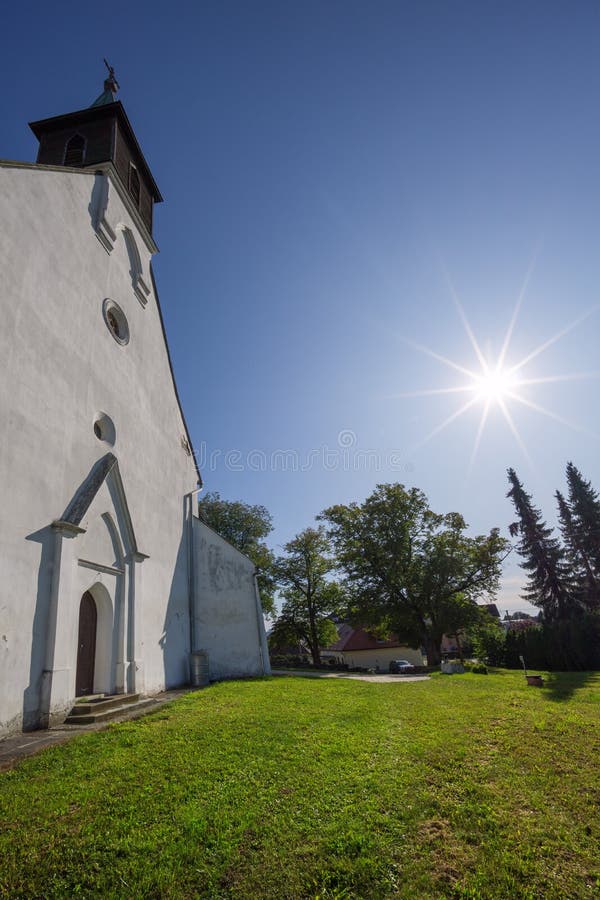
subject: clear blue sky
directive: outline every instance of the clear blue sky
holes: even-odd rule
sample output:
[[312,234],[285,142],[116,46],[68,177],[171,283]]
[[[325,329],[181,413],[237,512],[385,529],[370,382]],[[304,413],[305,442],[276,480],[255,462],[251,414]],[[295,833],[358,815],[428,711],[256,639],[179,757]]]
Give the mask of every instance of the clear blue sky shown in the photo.
[[[600,302],[600,56],[600,6],[594,2],[254,2],[126,3],[113,10],[82,5],[13,4],[3,15],[2,157],[33,160],[36,143],[25,122],[85,107],[102,89],[104,55],[115,65],[123,102],[166,202],[156,210],[155,233],[161,251],[155,269],[180,394],[208,489],[268,507],[275,518],[274,544],[282,544],[328,504],[365,498],[377,482],[395,480],[424,489],[436,511],[460,510],[477,533],[515,518],[506,495],[506,468],[514,465],[551,523],[555,521],[553,491],[564,484],[564,466],[570,458],[600,487],[598,378],[523,386],[522,397],[591,432],[575,430],[513,400],[506,404],[531,460],[527,460],[496,403],[492,405],[474,463],[469,464],[482,410],[480,401],[421,447],[426,437],[472,395],[398,396],[413,391],[461,385],[466,377],[411,345],[420,343],[468,368],[479,366],[453,300],[451,283],[485,355],[496,358],[527,272],[532,268],[506,361],[513,364]],[[600,310],[546,349],[519,372],[526,378],[599,371]],[[500,607],[516,609],[520,577],[516,557],[510,562]],[[299,471],[286,470],[276,450],[295,452]]]

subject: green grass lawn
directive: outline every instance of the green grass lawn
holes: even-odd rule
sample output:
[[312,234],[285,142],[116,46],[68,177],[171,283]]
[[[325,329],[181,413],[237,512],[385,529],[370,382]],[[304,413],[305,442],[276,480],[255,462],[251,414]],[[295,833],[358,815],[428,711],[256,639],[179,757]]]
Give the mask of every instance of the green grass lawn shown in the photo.
[[152,716],[78,738],[44,752],[0,776],[0,895],[34,897],[383,898],[583,898],[600,896],[600,675],[554,675],[542,690],[526,686],[522,674],[502,672],[488,675],[437,676],[426,682],[381,684],[346,680],[286,678],[224,683],[187,696]]

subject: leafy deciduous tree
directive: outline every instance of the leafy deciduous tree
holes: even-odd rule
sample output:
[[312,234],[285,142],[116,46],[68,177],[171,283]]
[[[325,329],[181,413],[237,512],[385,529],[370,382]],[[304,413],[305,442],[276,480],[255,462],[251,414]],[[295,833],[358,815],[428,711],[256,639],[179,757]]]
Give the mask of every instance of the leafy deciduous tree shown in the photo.
[[474,621],[478,614],[476,600],[485,595],[493,595],[498,585],[502,560],[509,552],[508,544],[495,528],[487,535],[472,537],[466,535],[467,524],[458,513],[439,515],[432,511],[423,492],[415,488],[407,489],[402,484],[381,484],[362,504],[338,505],[326,509],[319,518],[329,523],[330,534],[340,567],[344,572],[355,621],[392,632],[416,647],[424,645],[430,666],[439,663],[441,656],[441,642],[444,634],[454,634]]
[[337,639],[337,631],[329,616],[339,613],[343,603],[343,596],[340,586],[329,577],[335,565],[329,553],[329,543],[323,527],[305,529],[284,546],[285,555],[277,558],[274,569],[275,578],[284,600],[281,612],[273,627],[273,636],[279,643],[302,640],[308,645],[314,664],[320,666],[320,648],[332,643]]
[[469,630],[469,636],[471,640],[475,656],[481,661],[493,666],[503,666],[505,662],[506,631],[497,619],[492,618],[487,611],[481,609],[479,618],[475,625]]

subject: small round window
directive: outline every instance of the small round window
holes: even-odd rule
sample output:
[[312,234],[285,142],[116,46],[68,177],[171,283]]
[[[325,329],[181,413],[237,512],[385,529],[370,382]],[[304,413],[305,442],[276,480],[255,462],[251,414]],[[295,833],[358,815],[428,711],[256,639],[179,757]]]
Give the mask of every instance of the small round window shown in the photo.
[[93,429],[96,438],[112,446],[114,445],[116,438],[116,430],[112,420],[105,412],[99,412],[94,416]]
[[119,344],[124,345],[129,342],[129,326],[125,315],[120,306],[112,300],[108,298],[103,302],[103,317],[108,328],[113,337]]

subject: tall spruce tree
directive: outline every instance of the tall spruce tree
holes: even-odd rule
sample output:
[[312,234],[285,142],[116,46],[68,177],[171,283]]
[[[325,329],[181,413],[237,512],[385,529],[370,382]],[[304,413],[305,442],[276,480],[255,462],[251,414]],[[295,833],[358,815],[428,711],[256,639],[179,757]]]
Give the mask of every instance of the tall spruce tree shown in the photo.
[[571,509],[567,501],[561,492],[557,490],[555,494],[557,501],[560,526],[563,539],[564,560],[569,574],[569,585],[573,603],[584,607],[588,607],[588,599],[594,588],[595,578],[588,559],[580,544],[577,531],[574,524]]
[[597,571],[600,571],[600,500],[598,494],[592,487],[591,482],[584,479],[581,473],[572,462],[568,462],[566,469],[567,480],[569,492],[569,500],[574,526],[578,533],[580,544]]
[[519,520],[510,526],[511,535],[520,537],[518,552],[523,559],[522,566],[529,574],[528,584],[522,597],[540,608],[546,621],[569,618],[573,611],[573,598],[563,551],[558,540],[553,537],[552,529],[542,520],[541,511],[534,507],[531,496],[524,489],[514,469],[510,468],[507,473],[511,487],[507,495],[513,501]]
[[[568,488],[568,524],[565,539],[576,551],[581,570],[581,580],[583,587],[582,600],[588,608],[597,608],[600,604],[600,500],[597,493],[592,487],[591,482],[584,479],[581,473],[573,463],[569,462],[566,468]],[[563,517],[561,514],[561,523],[565,534]]]

